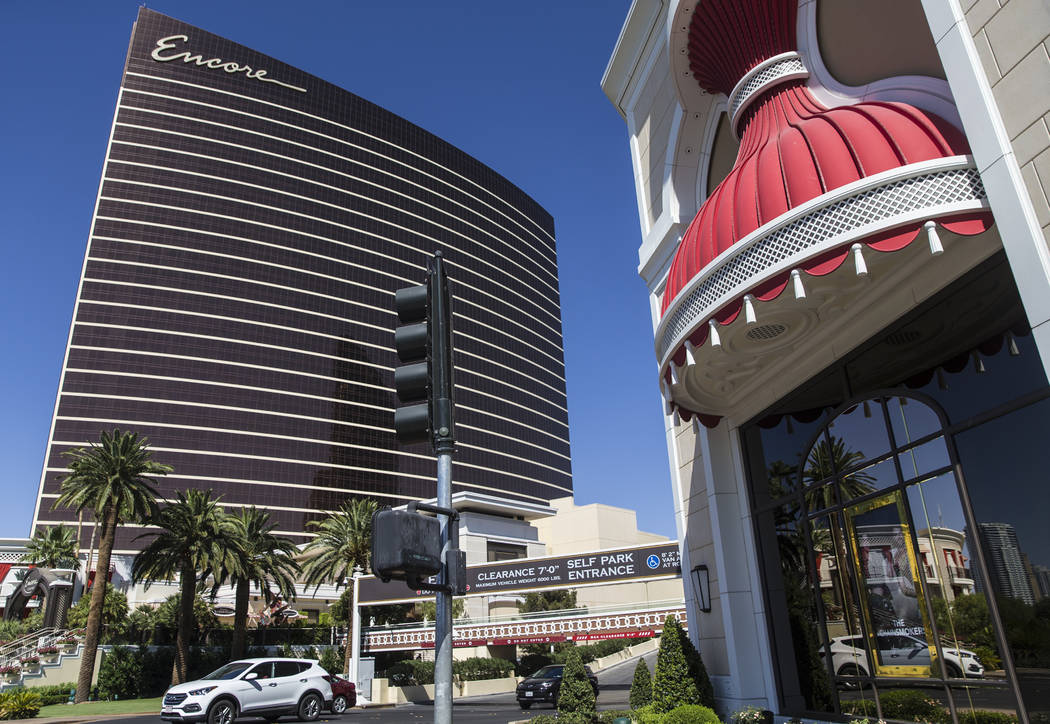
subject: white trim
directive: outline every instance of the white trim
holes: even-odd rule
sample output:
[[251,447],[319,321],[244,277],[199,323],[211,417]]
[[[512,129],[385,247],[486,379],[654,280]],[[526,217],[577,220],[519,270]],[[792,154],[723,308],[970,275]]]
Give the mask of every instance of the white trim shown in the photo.
[[927,76],[912,75],[884,78],[862,86],[849,86],[837,81],[824,64],[819,47],[819,36],[817,28],[818,3],[814,0],[799,0],[796,27],[798,51],[810,71],[810,79],[807,86],[815,98],[829,108],[869,101],[890,101],[903,102],[936,115],[957,127],[961,125],[953,96],[947,82],[941,79]]
[[[734,87],[728,96],[728,107],[732,109],[730,116],[731,129],[738,139],[740,135],[737,129],[738,123],[743,113],[764,91],[773,86],[790,80],[806,78],[810,75],[797,51],[789,51],[768,58],[747,71]],[[783,69],[774,76],[752,89],[746,90],[751,81],[768,69],[772,69],[779,65],[784,65]],[[802,65],[802,70],[789,70],[789,66]]]
[[987,200],[979,199],[916,209],[846,229],[767,267],[761,275],[751,277],[720,296],[717,301],[692,318],[673,339],[664,339],[670,325],[681,321],[677,311],[704,282],[754,245],[784,228],[832,205],[905,180],[944,172],[972,168],[972,158],[965,156],[956,156],[911,164],[865,177],[816,197],[771,220],[725,250],[696,274],[667,307],[656,333],[655,349],[662,369],[683,339],[694,331],[697,320],[703,321],[715,311],[750,288],[823,252],[852,240],[903,224],[987,207]]
[[[251,102],[274,107],[301,116],[310,118],[357,134],[399,150],[446,171],[451,175],[457,177],[484,192],[506,206],[534,226],[540,234],[550,239],[549,251],[554,251],[554,237],[543,229],[539,225],[520,210],[476,182],[453,171],[424,156],[393,143],[386,139],[372,135],[353,127],[338,123],[330,119],[307,113],[299,109],[212,87],[127,70],[126,75],[146,78],[154,81],[165,82],[234,97]],[[535,231],[530,231],[520,222],[473,195],[425,172],[420,169],[367,149],[360,149],[420,172],[476,200],[516,224],[539,241],[544,241]],[[222,110],[260,118],[268,122],[280,123],[274,119],[263,116],[258,116],[224,106],[208,106]],[[132,92],[141,93],[204,105],[210,105],[188,99],[150,93],[129,88],[124,89]],[[331,138],[310,129],[301,128],[304,131]],[[333,139],[348,145],[353,145],[339,139]],[[296,128],[300,128],[289,124],[283,124]]]
[[[984,71],[964,14],[957,0],[921,0],[924,10],[949,82],[957,100],[960,115],[988,196],[1005,252],[1046,372],[1050,374],[1050,305],[1050,254],[996,101]],[[1045,92],[1038,99],[1045,102]]]
[[[76,319],[88,263],[90,243],[85,249],[73,310],[70,321],[60,375],[56,391],[52,417],[48,437],[48,444],[45,450],[44,468],[41,472],[37,498],[30,529],[31,533],[39,523],[40,502],[44,489],[47,458],[49,454],[51,441],[54,434],[61,392],[65,381],[66,367],[73,338]],[[93,235],[102,196],[102,190],[115,132],[118,109],[122,98],[123,88],[118,92],[117,103],[115,107],[102,170],[96,196],[88,238]]]

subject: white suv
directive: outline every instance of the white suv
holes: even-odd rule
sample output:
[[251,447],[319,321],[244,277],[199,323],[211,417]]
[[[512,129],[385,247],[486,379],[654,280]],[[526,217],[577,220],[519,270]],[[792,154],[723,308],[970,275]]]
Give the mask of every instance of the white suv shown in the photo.
[[[880,657],[884,665],[930,666],[932,662],[927,642],[909,635],[881,634],[877,637]],[[867,657],[865,653],[865,639],[861,636],[840,636],[831,640],[832,665],[836,675],[854,675],[869,676]],[[958,648],[944,648],[944,664],[950,678],[979,678],[984,676],[984,667],[972,651]]]
[[333,696],[327,673],[316,660],[269,658],[254,658],[231,662],[201,679],[170,687],[165,694],[160,718],[173,722],[191,722],[206,721],[210,724],[231,724],[240,714],[274,720],[283,715],[297,715],[301,721],[315,721],[325,707],[330,706]]

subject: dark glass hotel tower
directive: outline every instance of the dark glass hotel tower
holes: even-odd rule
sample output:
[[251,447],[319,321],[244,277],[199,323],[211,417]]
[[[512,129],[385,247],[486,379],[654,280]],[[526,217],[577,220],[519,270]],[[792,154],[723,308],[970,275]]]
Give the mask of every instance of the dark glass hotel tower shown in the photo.
[[[398,446],[392,433],[394,290],[422,282],[428,256],[442,249],[453,284],[458,442],[452,489],[539,503],[572,493],[556,254],[552,217],[499,174],[428,132],[340,88],[241,46],[143,7],[134,27],[84,265],[33,526],[77,520],[70,509],[51,509],[68,461],[61,452],[96,441],[103,429],[135,430],[148,437],[156,459],[175,468],[159,485],[162,499],[189,487],[215,490],[229,509],[251,504],[267,509],[280,530],[303,542],[307,522],[322,518],[349,497],[368,496],[390,505],[435,496],[434,459],[425,446]],[[119,531],[116,550],[135,551],[135,526]]]

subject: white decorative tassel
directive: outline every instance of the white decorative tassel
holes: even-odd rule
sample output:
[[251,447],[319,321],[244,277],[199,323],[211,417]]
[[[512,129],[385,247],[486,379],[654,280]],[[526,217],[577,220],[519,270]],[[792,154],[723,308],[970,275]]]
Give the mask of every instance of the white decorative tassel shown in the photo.
[[1020,352],[1016,342],[1015,334],[1011,331],[1007,331],[1007,336],[1008,350],[1010,356],[1019,356]]
[[755,324],[757,320],[753,302],[753,296],[748,294],[744,296],[743,301],[745,316],[745,324],[750,325]]
[[673,422],[674,427],[677,427],[681,425],[681,419],[677,409],[675,409],[672,416]]
[[660,390],[663,397],[665,401],[670,402],[672,397],[670,389],[667,383],[665,378],[661,377],[660,382]]
[[698,418],[695,414],[691,419],[691,423],[692,429],[694,434],[699,434],[699,422]]
[[717,348],[721,347],[721,343],[719,333],[717,328],[718,324],[716,320],[712,319],[709,322],[710,339],[712,348]]
[[675,363],[674,363],[673,358],[669,363],[668,367],[670,372],[671,382],[672,385],[679,383],[679,380]]
[[695,346],[687,339],[684,344],[686,359],[686,366],[692,366],[696,364],[695,351]]
[[862,252],[863,248],[860,243],[855,243],[850,247],[853,254],[857,277],[858,276],[864,277],[868,275],[868,270]]
[[924,224],[924,228],[927,234],[931,256],[937,256],[943,254],[944,249],[938,233],[936,223],[932,221],[928,221]]
[[792,270],[790,275],[793,286],[794,295],[796,300],[806,299],[806,293],[803,284],[800,272],[797,270]]

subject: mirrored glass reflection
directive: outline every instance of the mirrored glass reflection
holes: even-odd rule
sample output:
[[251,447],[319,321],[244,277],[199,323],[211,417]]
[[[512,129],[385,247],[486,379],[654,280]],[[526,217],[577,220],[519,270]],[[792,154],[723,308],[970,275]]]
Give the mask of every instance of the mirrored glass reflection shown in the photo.
[[891,425],[895,443],[898,447],[902,447],[914,441],[936,432],[941,428],[941,423],[935,411],[916,399],[903,397],[896,397],[887,400],[887,410]]
[[913,479],[935,470],[939,470],[947,467],[951,464],[947,446],[943,438],[938,438],[914,447],[900,453],[901,476],[905,479]]
[[[836,417],[829,427],[828,432],[831,440],[829,451],[838,471],[843,472],[859,465],[865,461],[880,457],[890,450],[881,400],[873,399],[860,403]],[[835,441],[845,441],[845,449],[841,451]]]

